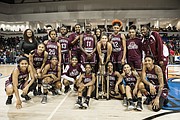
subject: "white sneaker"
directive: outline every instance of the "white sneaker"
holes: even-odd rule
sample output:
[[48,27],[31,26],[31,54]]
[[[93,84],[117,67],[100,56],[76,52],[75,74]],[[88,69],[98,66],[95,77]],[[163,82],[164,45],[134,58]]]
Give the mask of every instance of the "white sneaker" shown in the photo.
[[64,93],[58,89],[55,90],[55,91],[58,95],[62,95]]

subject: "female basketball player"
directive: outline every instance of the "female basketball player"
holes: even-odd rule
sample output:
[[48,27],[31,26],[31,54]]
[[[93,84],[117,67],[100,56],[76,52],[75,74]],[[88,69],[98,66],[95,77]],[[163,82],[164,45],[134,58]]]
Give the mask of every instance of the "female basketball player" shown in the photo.
[[[123,79],[124,79],[125,85],[126,94],[128,102],[128,110],[132,110],[135,109],[135,105],[134,101],[137,101],[138,100],[136,107],[137,110],[140,111],[142,110],[142,95],[139,89],[138,88],[139,83],[140,81],[140,77],[138,73],[134,70],[132,70],[131,66],[129,64],[125,64],[123,67],[123,73],[121,74]],[[122,79],[119,81],[117,82],[122,82]]]
[[113,48],[112,51],[112,61],[115,65],[115,66],[116,71],[120,71],[118,72],[122,71],[122,66],[125,62],[126,54],[126,40],[124,34],[119,33],[121,28],[122,28],[122,22],[120,20],[116,19],[112,21],[113,30],[114,32],[110,35],[109,39],[111,43]]
[[92,34],[91,27],[92,25],[89,23],[87,23],[85,27],[86,29],[85,33],[80,36],[80,41],[81,57],[81,63],[84,65],[88,63],[92,63],[91,64],[94,69],[96,62],[96,52],[95,54],[97,42],[96,36]]
[[34,76],[37,81],[38,79],[38,90],[37,95],[41,95],[42,94],[41,89],[41,84],[42,82],[41,77],[42,71],[44,67],[47,60],[48,53],[45,51],[45,45],[42,43],[38,45],[38,48],[32,51],[31,52],[29,55],[29,62],[33,70]]
[[64,93],[67,93],[70,89],[70,85],[74,83],[74,87],[76,91],[77,87],[76,84],[78,79],[79,79],[80,74],[85,71],[85,69],[83,65],[79,63],[78,64],[78,60],[76,56],[73,56],[71,59],[70,64],[66,66],[65,70],[63,72],[61,77],[63,78],[63,83],[65,87],[65,89]]
[[[21,97],[26,98],[24,99],[28,100],[32,99],[28,96],[29,91],[33,90],[36,85],[35,86],[34,79],[33,71],[32,69],[28,62],[28,59],[25,57],[21,57],[20,59],[19,57],[18,64],[17,68],[14,69],[9,78],[5,83],[5,87],[6,93],[8,96],[8,98],[6,102],[7,106],[8,104],[12,104],[13,93],[15,93],[16,99],[17,99],[16,104],[16,108],[18,109],[22,108],[22,102],[21,102],[18,89],[20,89],[24,92],[21,95]],[[29,80],[29,75],[30,73],[31,80]]]
[[61,54],[62,62],[61,60],[62,64],[61,62],[62,67],[65,67],[68,63],[69,65],[71,51],[70,50],[70,42],[68,37],[67,36],[68,31],[66,26],[61,26],[60,30],[61,36],[58,37],[58,40],[61,45]]
[[135,25],[131,25],[129,29],[129,37],[130,37],[126,42],[127,53],[126,54],[127,59],[127,63],[134,69],[138,71],[141,71],[142,67],[141,68],[142,64],[142,44],[141,39],[137,38],[136,35],[136,27]]
[[110,58],[112,51],[112,45],[108,42],[108,38],[107,35],[103,34],[101,37],[100,41],[97,43],[97,49],[99,57],[100,63],[102,65],[107,63],[110,59]]
[[[92,73],[92,68],[90,64],[86,64],[85,69],[85,73],[81,74],[79,80],[77,81],[78,91],[78,99],[75,105],[76,106],[80,108],[81,107],[85,107],[86,109],[89,105],[89,101],[90,101],[91,94],[93,91],[95,87],[94,85],[95,81],[96,77],[95,79],[95,75],[96,74]],[[82,103],[82,96],[84,92],[86,94],[86,98],[83,104]]]
[[55,55],[51,56],[50,63],[51,64],[47,64],[44,68],[43,73],[42,71],[43,85],[43,95],[44,93],[41,103],[43,104],[47,103],[47,96],[49,84],[52,88],[51,89],[53,94],[61,94],[61,90],[60,92],[62,85],[60,79],[61,81],[61,70],[59,65],[58,67],[58,60],[57,56],[53,56]]
[[71,47],[72,53],[71,51],[71,56],[77,56],[79,63],[80,61],[81,53],[79,45],[81,32],[81,25],[79,24],[77,24],[73,27],[75,28],[75,32],[73,32],[69,35],[69,39],[71,43]]
[[168,87],[165,78],[164,79],[163,74],[162,70],[159,66],[154,64],[154,58],[151,56],[145,56],[144,62],[143,65],[142,74],[142,78],[143,84],[142,81],[139,85],[139,87],[142,93],[146,95],[147,97],[146,101],[143,103],[149,105],[151,104],[152,106],[152,110],[157,112],[158,111],[161,109],[162,109],[163,105],[167,104]]
[[57,32],[55,30],[51,30],[49,33],[49,35],[51,39],[49,40],[44,41],[44,43],[46,46],[46,51],[48,52],[48,56],[47,63],[50,63],[50,60],[51,56],[56,55],[54,56],[58,56],[59,62],[58,60],[58,65],[61,66],[61,46],[59,42],[57,42]]

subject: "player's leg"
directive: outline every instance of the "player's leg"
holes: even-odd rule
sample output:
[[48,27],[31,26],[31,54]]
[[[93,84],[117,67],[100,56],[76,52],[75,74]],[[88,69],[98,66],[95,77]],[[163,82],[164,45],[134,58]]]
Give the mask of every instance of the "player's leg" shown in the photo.
[[41,102],[42,104],[46,104],[47,102],[48,86],[50,85],[48,85],[52,80],[53,82],[53,79],[49,77],[45,77],[47,78],[44,78],[42,82],[43,88],[43,97]]
[[127,84],[125,88],[126,90],[126,94],[128,101],[128,110],[133,110],[135,107],[135,103],[133,102],[132,95],[132,91],[130,86],[128,85]]
[[69,89],[70,91],[70,81],[69,81],[65,79],[64,78],[63,83],[65,87],[65,91],[64,92],[65,94],[68,93]]
[[76,109],[77,108],[81,108],[82,106],[82,94],[85,87],[84,88],[83,83],[80,83],[78,89],[78,98],[75,104]]
[[7,84],[4,86],[6,86],[5,90],[8,97],[6,101],[6,105],[12,104],[12,100],[14,91],[13,88],[12,84]]
[[95,88],[95,87],[96,86],[92,85],[88,87],[87,94],[86,98],[83,104],[83,105],[85,108],[89,107],[89,103],[91,95]]
[[140,90],[138,90],[137,97],[137,103],[136,108],[138,111],[142,111],[143,110],[142,105],[142,95]]

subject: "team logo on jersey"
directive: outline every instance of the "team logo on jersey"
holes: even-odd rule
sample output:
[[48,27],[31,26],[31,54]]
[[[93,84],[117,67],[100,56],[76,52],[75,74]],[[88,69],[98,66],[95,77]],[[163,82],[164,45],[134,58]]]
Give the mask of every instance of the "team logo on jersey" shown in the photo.
[[128,44],[128,49],[138,49],[138,46],[134,43],[136,42],[130,42],[129,46]]
[[70,76],[76,76],[80,73],[76,70],[78,69],[74,69],[70,72]]

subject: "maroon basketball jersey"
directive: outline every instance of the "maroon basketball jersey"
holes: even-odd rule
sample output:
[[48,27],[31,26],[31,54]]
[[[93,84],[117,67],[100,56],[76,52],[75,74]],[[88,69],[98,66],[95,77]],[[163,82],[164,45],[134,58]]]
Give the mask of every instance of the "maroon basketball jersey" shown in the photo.
[[115,72],[111,73],[113,74],[109,74],[109,86],[113,88],[115,87],[116,81],[116,79],[117,75],[116,77]]
[[83,82],[84,84],[89,83],[91,80],[92,82],[92,74],[87,74],[89,75],[85,74],[84,73]]
[[[73,32],[73,33],[69,35],[69,41],[71,42],[79,35],[81,35],[75,32]],[[79,49],[79,41],[78,39],[74,45],[72,45],[72,50],[75,51]]]
[[113,50],[111,51],[115,52],[119,52],[123,50],[122,43],[122,41],[121,34],[116,35],[112,34],[111,39]]
[[43,64],[44,56],[44,52],[40,55],[37,53],[37,49],[35,49],[35,52],[33,58],[33,64],[35,68],[41,68],[42,64]]
[[151,71],[147,69],[146,72],[146,76],[147,78],[150,82],[151,83],[154,85],[159,85],[158,76],[155,71],[155,65],[154,67]]
[[138,38],[133,38],[135,39],[130,39],[126,41],[126,44],[127,48],[126,46],[127,50],[127,59],[135,60],[143,58],[142,57],[142,43],[140,39]]
[[[25,80],[29,75],[28,69],[27,68],[25,72],[22,72],[19,67],[16,68],[19,70],[18,81],[18,85],[19,85],[25,82]],[[11,83],[12,83],[12,73],[9,78],[9,80],[5,81]],[[6,84],[7,84],[8,83],[6,83]]]
[[58,74],[58,65],[55,66],[55,69],[53,69],[51,64],[50,63],[50,68],[47,72],[47,74],[54,74],[57,78]]
[[68,64],[63,72],[63,74],[64,74],[75,79],[76,79],[77,76],[81,73],[85,71],[85,68],[81,65],[83,64],[77,64],[76,66],[72,66],[71,63],[69,66]]
[[69,43],[70,45],[69,40],[67,37],[62,37],[61,35],[58,39],[60,44],[61,44],[61,52],[64,53],[68,52],[69,50]]
[[132,72],[130,76],[126,75],[125,74],[124,80],[126,84],[127,85],[131,86],[135,86],[135,85],[137,81],[136,77],[133,75],[133,74]]
[[88,34],[84,34],[83,37],[83,47],[86,52],[91,53],[96,46],[95,45],[95,40],[93,35]]
[[106,52],[107,54],[107,42],[105,46],[104,47],[101,43],[101,52],[105,54]]
[[48,60],[50,60],[51,56],[55,55],[58,56],[58,47],[57,42],[49,40],[47,43],[46,48],[47,53],[48,51]]

